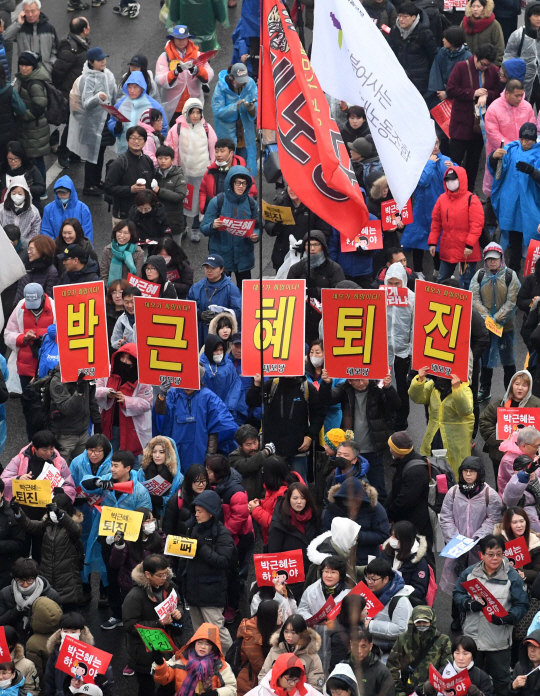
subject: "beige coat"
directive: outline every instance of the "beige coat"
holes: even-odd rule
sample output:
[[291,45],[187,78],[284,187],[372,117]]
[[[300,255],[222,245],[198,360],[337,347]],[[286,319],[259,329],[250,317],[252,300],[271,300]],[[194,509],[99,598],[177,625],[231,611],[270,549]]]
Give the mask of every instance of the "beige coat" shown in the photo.
[[[297,645],[294,651],[295,655],[301,660],[305,668],[306,676],[306,682],[321,692],[325,679],[323,667],[318,653],[321,646],[321,638],[314,629],[308,627],[309,642],[304,646]],[[288,652],[283,642],[279,642],[279,630],[272,635],[270,640],[271,648],[259,673],[258,678],[259,685],[267,673],[271,670],[274,663],[281,654]]]

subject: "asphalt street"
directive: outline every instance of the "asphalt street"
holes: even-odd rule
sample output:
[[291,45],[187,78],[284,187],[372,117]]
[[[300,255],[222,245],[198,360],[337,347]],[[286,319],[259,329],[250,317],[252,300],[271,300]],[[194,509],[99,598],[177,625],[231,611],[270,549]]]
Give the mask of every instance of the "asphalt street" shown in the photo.
[[[152,69],[164,46],[166,31],[158,19],[159,5],[158,0],[142,0],[140,16],[133,21],[112,14],[112,0],[107,5],[80,13],[67,13],[65,0],[43,0],[43,10],[56,28],[59,38],[66,34],[70,20],[78,14],[84,14],[90,22],[92,46],[99,46],[110,55],[107,65],[119,80],[127,68],[129,58],[138,53],[145,53]],[[97,608],[97,595],[84,612],[98,647],[114,654],[112,663],[116,681],[115,694],[125,696],[135,688],[135,679],[122,677],[121,671],[126,663],[124,632],[122,628],[106,631],[100,629],[100,624],[110,616],[107,609]],[[8,440],[1,461],[4,466],[27,444],[24,423],[19,399],[10,399],[6,406],[7,414]],[[94,227],[94,242],[98,255],[110,240],[111,228],[111,215],[102,199],[82,197],[92,212]],[[219,40],[222,48],[212,62],[216,76],[211,86],[213,90],[219,71],[227,68],[232,51],[231,35],[240,15],[240,1],[238,7],[229,11],[230,28],[219,28]],[[49,202],[53,199],[52,185],[57,177],[67,173],[73,180],[78,191],[83,191],[84,164],[75,164],[62,171],[56,163],[56,156],[46,157]],[[199,245],[184,239],[183,246],[195,270],[195,281],[203,276],[201,265],[207,255],[207,243],[203,236]],[[411,404],[409,430],[418,449],[425,430],[424,407]],[[450,625],[450,598],[439,591],[435,604],[439,630],[447,633]],[[263,273],[273,275],[269,262],[273,241],[266,235],[263,239]],[[482,453],[483,441],[478,435],[475,453],[482,457],[486,468],[488,482],[493,484],[493,472],[489,458]],[[503,397],[502,370],[497,368],[494,375],[492,396]],[[519,337],[517,352],[517,367],[523,366],[525,350]],[[206,98],[205,115],[208,121],[213,122],[209,96]],[[265,199],[271,202],[273,191],[265,184],[263,191]],[[184,636],[189,637],[189,619]],[[387,469],[387,480],[391,479],[391,468]],[[257,266],[254,273],[258,273],[258,253]],[[517,323],[521,327],[521,315]],[[432,276],[426,272],[426,279]]]

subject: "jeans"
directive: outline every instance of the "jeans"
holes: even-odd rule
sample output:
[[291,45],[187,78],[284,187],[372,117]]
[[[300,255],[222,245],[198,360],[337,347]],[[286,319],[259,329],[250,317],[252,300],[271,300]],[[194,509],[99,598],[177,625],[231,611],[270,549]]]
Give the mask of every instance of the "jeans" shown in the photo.
[[486,672],[492,677],[495,696],[507,696],[509,690],[511,678],[510,671],[511,648],[495,651],[478,651],[475,657],[475,665]]
[[367,478],[370,484],[375,487],[378,493],[378,502],[384,505],[387,495],[385,484],[385,480],[383,456],[384,455],[373,452],[366,453],[362,451],[361,456],[368,460],[371,465],[367,474]]
[[400,431],[407,430],[408,425],[407,421],[410,409],[410,405],[408,391],[408,375],[411,363],[411,357],[401,358],[396,356],[394,359],[394,374],[396,382],[396,389],[401,402],[401,407],[397,415],[395,425],[396,431]]
[[307,476],[308,472],[307,459],[307,454],[303,454],[299,455],[286,457],[286,459],[291,468],[291,470],[299,474],[307,485]]
[[475,133],[472,140],[459,140],[454,138],[450,139],[450,158],[459,165],[464,166],[467,174],[468,186],[468,190],[473,193],[478,172],[480,157],[485,144],[481,133]]
[[[467,263],[467,267],[464,273],[459,275],[460,286],[464,289],[468,290],[472,279],[476,271],[477,262]],[[450,278],[452,275],[457,264],[448,262],[441,260],[440,265],[439,273],[437,281],[439,283]]]

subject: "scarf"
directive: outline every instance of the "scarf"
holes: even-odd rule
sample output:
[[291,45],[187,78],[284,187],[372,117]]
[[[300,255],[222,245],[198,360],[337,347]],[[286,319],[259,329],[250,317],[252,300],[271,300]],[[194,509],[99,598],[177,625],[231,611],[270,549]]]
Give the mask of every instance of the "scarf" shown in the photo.
[[405,582],[403,578],[400,574],[396,573],[395,572],[393,580],[388,583],[380,592],[375,594],[381,603],[386,606],[393,596],[397,594],[399,591],[405,587]]
[[[326,261],[325,251],[318,252],[320,253],[310,255],[310,269],[314,269],[320,266]],[[307,259],[306,261],[306,269],[307,267]]]
[[131,274],[136,275],[137,270],[133,260],[133,253],[137,250],[137,245],[132,243],[128,243],[124,245],[119,245],[115,239],[111,244],[112,257],[109,271],[108,282],[109,286],[113,281],[122,279],[122,268],[124,263]]
[[465,21],[463,23],[463,28],[466,34],[470,35],[481,32],[488,28],[495,20],[495,16],[493,13],[488,17],[480,18],[476,19],[472,17],[465,17]]
[[[34,590],[29,593],[22,591],[14,578],[11,584],[17,609],[20,611],[25,611],[31,608],[34,602],[41,594],[44,587],[44,583],[41,577],[37,576]],[[26,622],[29,617],[25,617]]]
[[312,509],[310,508],[302,513],[296,513],[291,507],[290,512],[291,524],[303,534],[305,534],[305,530],[307,522],[311,519],[312,515]]
[[[204,681],[212,678],[214,670],[214,663],[217,657],[212,653],[203,657],[197,655],[194,648],[190,648],[188,655],[188,660],[186,666],[186,675],[177,696],[193,696],[199,681]],[[203,685],[203,691],[207,690]]]
[[[454,660],[452,663],[453,668],[456,670],[456,674],[457,674],[463,670],[457,666],[457,665]],[[471,670],[474,665],[474,660],[472,660],[466,668],[468,671]]]
[[479,482],[478,480],[472,484],[459,483],[459,487],[460,491],[463,495],[469,499],[471,499],[480,493],[484,486],[483,482]]

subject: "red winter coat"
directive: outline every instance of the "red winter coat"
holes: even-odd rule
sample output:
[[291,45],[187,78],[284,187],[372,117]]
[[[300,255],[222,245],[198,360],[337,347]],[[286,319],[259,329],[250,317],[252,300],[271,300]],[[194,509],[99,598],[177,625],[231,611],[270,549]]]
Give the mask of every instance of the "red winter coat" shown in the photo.
[[[458,62],[454,67],[449,77],[446,90],[448,98],[453,100],[449,130],[451,139],[472,140],[475,116],[474,107],[476,100],[474,93],[480,86],[478,71],[474,64],[474,55],[465,61]],[[486,108],[496,99],[500,96],[501,89],[499,77],[499,68],[492,64],[482,75],[483,87],[488,90]],[[468,66],[470,67],[470,77],[469,72]]]
[[484,212],[483,207],[478,197],[467,190],[467,176],[465,170],[461,167],[452,167],[448,171],[453,170],[457,173],[460,185],[458,191],[454,192],[448,191],[444,182],[446,193],[441,194],[436,203],[433,211],[431,229],[428,240],[428,246],[437,245],[440,237],[440,258],[449,263],[456,263],[466,261],[464,251],[467,246],[473,250],[467,261],[472,262],[479,261],[481,257],[479,240],[484,224]]
[[261,527],[263,538],[263,542],[266,546],[268,542],[268,532],[272,518],[275,506],[279,498],[286,494],[288,487],[287,485],[283,485],[276,491],[268,491],[265,486],[265,496],[260,502],[260,506],[255,507],[252,512],[252,517]]
[[248,497],[246,492],[242,485],[242,477],[235,469],[231,469],[230,474],[216,485],[215,490],[221,498],[224,525],[232,534],[235,545],[237,545],[241,536],[253,533],[253,527],[252,520],[248,511]]
[[[214,161],[208,168],[202,179],[199,191],[199,206],[201,213],[205,212],[207,206],[211,199],[217,195],[216,186],[217,174],[216,174],[218,167]],[[241,166],[246,167],[246,162],[241,156],[233,155],[231,166]],[[249,192],[251,196],[257,196],[257,188],[254,182]]]
[[24,336],[27,331],[32,330],[40,337],[44,336],[47,332],[48,325],[54,324],[55,320],[50,298],[45,294],[45,301],[42,313],[37,320],[31,310],[26,308],[24,301],[22,305],[23,333],[17,335],[16,344],[19,349],[17,356],[17,371],[20,376],[35,376],[38,359],[33,357],[31,343],[24,343]]

